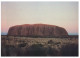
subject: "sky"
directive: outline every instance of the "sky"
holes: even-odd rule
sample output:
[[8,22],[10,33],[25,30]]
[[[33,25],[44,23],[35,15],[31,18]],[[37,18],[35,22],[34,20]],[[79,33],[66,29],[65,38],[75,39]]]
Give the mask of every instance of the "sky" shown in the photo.
[[78,35],[78,2],[56,2],[52,1],[54,2],[1,2],[1,35],[5,35],[7,34],[10,27],[15,25],[28,24],[47,24],[54,25],[62,27],[66,29],[69,35]]

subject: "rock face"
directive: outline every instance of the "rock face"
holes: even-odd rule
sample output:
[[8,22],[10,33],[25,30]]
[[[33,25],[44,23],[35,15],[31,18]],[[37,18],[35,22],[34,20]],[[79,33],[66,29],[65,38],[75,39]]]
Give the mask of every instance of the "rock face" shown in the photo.
[[41,24],[23,24],[25,25],[20,25],[14,26],[9,28],[8,35],[19,36],[24,36],[37,37],[35,36],[40,37],[48,37],[61,36],[67,36],[68,34],[66,30],[64,28],[53,25]]

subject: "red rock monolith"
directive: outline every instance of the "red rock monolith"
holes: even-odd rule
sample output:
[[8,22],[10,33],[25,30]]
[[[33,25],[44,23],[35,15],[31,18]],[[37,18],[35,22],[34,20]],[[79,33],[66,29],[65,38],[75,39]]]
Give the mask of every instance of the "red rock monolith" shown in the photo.
[[36,37],[36,36],[39,37],[48,37],[61,36],[67,36],[68,34],[66,30],[64,28],[53,25],[43,24],[26,24],[22,25],[19,25],[13,26],[9,28],[8,35],[19,36],[23,36]]

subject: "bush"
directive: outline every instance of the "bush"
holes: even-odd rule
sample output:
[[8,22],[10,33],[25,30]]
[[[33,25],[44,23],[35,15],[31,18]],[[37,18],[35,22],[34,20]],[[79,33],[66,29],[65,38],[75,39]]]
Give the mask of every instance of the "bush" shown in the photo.
[[26,56],[45,56],[46,55],[46,51],[42,44],[34,44],[28,48],[26,52]]
[[58,45],[56,44],[61,44],[61,42],[58,42],[54,44]]
[[21,43],[17,46],[20,47],[25,47],[27,43]]
[[78,56],[78,45],[76,44],[66,44],[68,45],[63,45],[61,49],[61,52],[62,56]]
[[34,44],[27,49],[25,50],[27,50],[25,54],[27,55],[25,56],[57,56],[58,55],[58,51],[54,48],[50,47],[43,47],[43,45],[41,44]]
[[6,45],[5,47],[1,47],[1,56],[12,56],[16,55],[16,48],[12,45]]
[[6,56],[6,48],[2,46],[1,47],[1,56]]
[[16,48],[17,54],[17,56],[25,56],[25,52],[26,50],[22,48],[18,47]]
[[50,41],[49,39],[48,44],[53,44],[54,43],[51,39]]
[[58,55],[58,51],[54,48],[48,47],[47,50],[47,54],[51,56],[57,56]]

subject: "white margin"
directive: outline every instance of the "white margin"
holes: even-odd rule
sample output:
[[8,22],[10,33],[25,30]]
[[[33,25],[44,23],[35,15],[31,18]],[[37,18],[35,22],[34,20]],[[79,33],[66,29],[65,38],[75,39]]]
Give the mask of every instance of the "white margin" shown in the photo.
[[[58,1],[56,2],[60,1],[62,2],[67,1],[65,2],[70,1],[78,1],[79,4],[80,2],[80,0],[0,0],[0,36],[1,34],[1,2],[3,2],[8,1],[6,2],[13,1]],[[78,27],[79,33],[80,34],[80,30],[79,31],[80,27],[79,28],[80,24],[80,19],[79,14],[80,16],[80,10],[79,12],[80,8],[80,3],[79,6],[78,13],[79,11],[78,18],[78,22],[79,20],[78,25],[79,29]],[[1,55],[1,35],[0,37],[0,57]],[[78,40],[79,44],[79,49],[80,47],[80,36],[79,34],[79,42]],[[51,58],[52,57],[44,56],[47,58]],[[35,57],[26,57],[29,58],[37,58]],[[76,57],[67,57],[70,58],[78,58]],[[20,56],[21,57],[15,57],[16,58],[24,58]],[[1,57],[4,58],[9,58],[10,57]],[[45,58],[43,57],[37,57],[40,58]],[[59,57],[60,58],[65,58],[63,57]],[[54,57],[54,58],[58,58],[58,57]],[[12,58],[14,57],[11,57],[10,58]],[[78,51],[80,52],[80,50]],[[80,53],[78,54],[80,55]],[[79,55],[78,57],[80,57]]]

